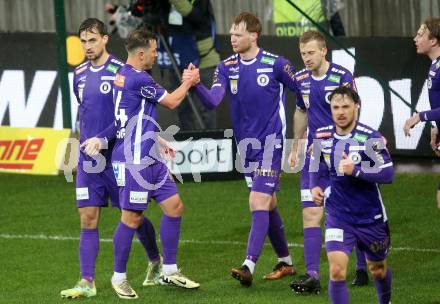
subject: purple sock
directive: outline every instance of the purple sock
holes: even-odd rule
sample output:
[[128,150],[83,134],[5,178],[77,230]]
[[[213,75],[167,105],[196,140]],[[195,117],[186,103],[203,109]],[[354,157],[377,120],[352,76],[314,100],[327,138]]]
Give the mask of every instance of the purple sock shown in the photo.
[[365,253],[359,249],[357,245],[355,247],[356,256],[357,260],[356,265],[356,270],[362,270],[366,271],[367,269],[366,264],[366,260]]
[[142,223],[136,231],[137,236],[139,240],[145,249],[149,260],[152,261],[158,261],[160,258],[159,251],[156,240],[155,230],[153,225],[150,220],[145,216]]
[[322,242],[322,233],[320,227],[312,227],[308,228],[304,228],[304,255],[306,267],[307,274],[319,280],[319,267],[321,250]]
[[91,282],[94,280],[95,265],[97,256],[99,251],[99,236],[98,229],[88,229],[82,228],[80,234],[79,251],[80,261],[80,265],[81,277]]
[[125,273],[126,271],[126,267],[130,252],[133,236],[136,230],[136,229],[128,226],[121,222],[120,222],[117,227],[114,234],[113,238],[114,252],[114,272]]
[[289,252],[285,236],[284,226],[281,218],[277,208],[275,208],[269,212],[269,223],[268,236],[271,242],[272,246],[276,253],[279,258],[281,258],[289,256]]
[[252,220],[251,229],[249,235],[247,249],[247,255],[246,259],[251,260],[256,263],[263,247],[266,236],[268,232],[269,224],[269,211],[263,210],[252,211]]
[[387,267],[387,271],[384,279],[375,279],[375,284],[378,296],[379,302],[381,304],[389,304],[391,297],[392,276],[391,268]]
[[349,302],[349,297],[348,290],[346,285],[346,281],[334,281],[330,280],[329,283],[328,288],[328,292],[332,303],[335,304],[348,304]]
[[163,214],[160,225],[160,237],[162,244],[163,260],[163,264],[168,265],[176,264],[176,259],[178,248],[180,233],[181,217],[170,217],[164,214]]

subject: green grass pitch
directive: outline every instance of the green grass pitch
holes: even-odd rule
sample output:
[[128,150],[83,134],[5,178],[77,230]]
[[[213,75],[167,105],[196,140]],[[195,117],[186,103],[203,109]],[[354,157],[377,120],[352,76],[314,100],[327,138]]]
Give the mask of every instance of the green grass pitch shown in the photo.
[[[0,251],[1,269],[0,303],[63,303],[76,301],[83,303],[119,303],[124,301],[117,298],[110,285],[113,263],[111,238],[118,219],[118,211],[110,208],[103,210],[99,229],[102,240],[96,268],[96,279],[98,294],[95,298],[82,300],[64,300],[59,297],[60,290],[72,287],[79,277],[78,251],[79,221],[75,205],[74,183],[66,183],[64,177],[42,177],[0,174]],[[319,296],[301,296],[293,294],[288,286],[291,278],[266,283],[261,277],[277,262],[268,240],[257,265],[252,288],[245,288],[229,276],[230,267],[240,265],[244,258],[250,222],[248,195],[244,180],[224,182],[183,183],[179,188],[185,207],[178,258],[178,263],[185,275],[201,283],[200,290],[186,290],[164,286],[142,287],[146,266],[146,259],[142,248],[137,241],[133,245],[128,267],[128,278],[141,298],[136,302],[151,303],[329,303],[327,291],[328,267],[323,249],[321,257],[321,272],[323,291]],[[382,186],[382,192],[390,222],[392,245],[389,256],[389,263],[394,273],[393,290],[393,303],[440,303],[440,286],[438,280],[440,269],[440,213],[436,208],[435,193],[439,176],[432,174],[399,174],[392,185]],[[304,273],[301,214],[297,175],[285,174],[282,179],[281,190],[278,196],[280,212],[284,221],[291,252],[299,273]],[[349,287],[351,303],[377,303],[375,289],[370,277],[369,287],[355,288]],[[161,214],[159,207],[153,202],[145,213],[153,220],[157,233]],[[352,281],[354,270],[354,255],[350,265],[348,281]]]

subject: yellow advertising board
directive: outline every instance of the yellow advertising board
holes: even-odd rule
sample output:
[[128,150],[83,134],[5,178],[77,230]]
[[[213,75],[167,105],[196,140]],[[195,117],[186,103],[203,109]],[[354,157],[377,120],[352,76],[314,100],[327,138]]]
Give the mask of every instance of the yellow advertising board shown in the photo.
[[51,175],[57,175],[61,167],[61,163],[64,158],[67,144],[66,139],[69,138],[71,130],[67,129],[59,130],[48,128],[15,128],[4,126],[0,126],[0,172]]

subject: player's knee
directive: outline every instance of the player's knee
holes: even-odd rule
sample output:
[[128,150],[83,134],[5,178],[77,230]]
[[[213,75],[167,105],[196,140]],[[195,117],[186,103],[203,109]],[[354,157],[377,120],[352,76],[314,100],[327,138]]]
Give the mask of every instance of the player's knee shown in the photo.
[[375,279],[382,279],[385,277],[386,273],[386,268],[385,264],[373,264],[369,265],[369,270],[372,275]]
[[330,264],[330,271],[329,269],[330,274],[330,278],[335,281],[342,281],[346,279],[346,269],[344,269],[341,265],[337,264]]
[[321,222],[323,215],[323,211],[321,207],[311,207],[303,209],[303,223],[304,227],[320,227]]
[[99,216],[99,214],[100,213],[91,211],[91,212],[84,211],[80,211],[80,218],[81,228],[89,229],[93,229],[97,228]]
[[168,216],[173,217],[179,217],[183,215],[184,207],[184,205],[181,199],[179,198],[180,199],[176,199],[168,210],[167,213]]

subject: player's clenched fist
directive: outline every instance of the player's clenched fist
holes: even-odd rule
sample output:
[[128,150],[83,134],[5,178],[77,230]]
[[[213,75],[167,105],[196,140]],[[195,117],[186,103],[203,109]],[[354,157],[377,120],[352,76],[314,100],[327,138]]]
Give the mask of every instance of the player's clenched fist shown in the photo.
[[344,152],[343,157],[343,158],[340,162],[338,168],[339,173],[346,175],[352,175],[353,173],[354,168],[354,164],[352,160],[348,158],[348,157]]
[[324,193],[320,186],[319,188],[318,186],[316,187],[315,187],[311,190],[312,198],[313,202],[314,202],[319,205],[322,205],[323,203],[324,197]]

